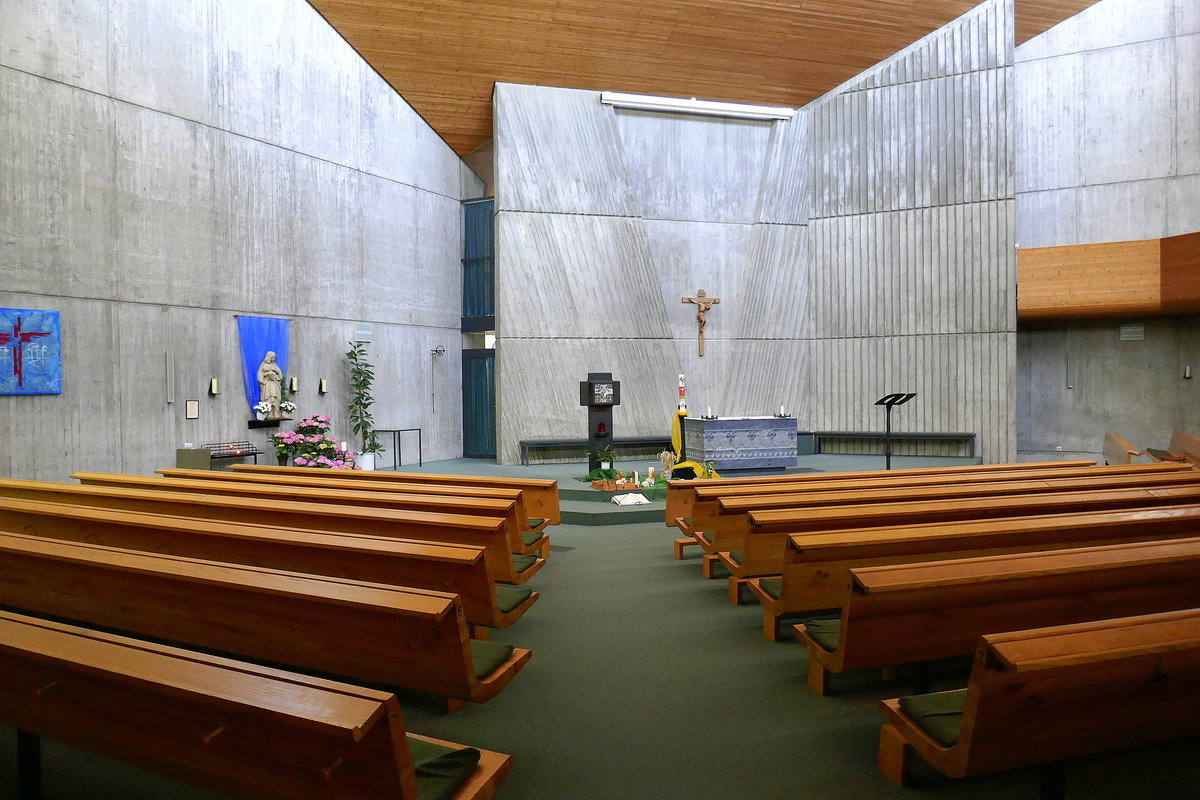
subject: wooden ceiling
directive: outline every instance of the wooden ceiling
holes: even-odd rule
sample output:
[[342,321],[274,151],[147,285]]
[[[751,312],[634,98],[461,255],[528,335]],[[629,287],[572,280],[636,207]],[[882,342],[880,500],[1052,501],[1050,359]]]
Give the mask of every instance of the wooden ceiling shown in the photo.
[[[309,0],[312,4],[461,156],[468,153],[492,137],[491,95],[495,81],[653,94],[769,105],[801,106],[970,9],[976,0],[589,0]],[[1017,41],[1022,42],[1092,4],[1096,0],[1017,0]]]

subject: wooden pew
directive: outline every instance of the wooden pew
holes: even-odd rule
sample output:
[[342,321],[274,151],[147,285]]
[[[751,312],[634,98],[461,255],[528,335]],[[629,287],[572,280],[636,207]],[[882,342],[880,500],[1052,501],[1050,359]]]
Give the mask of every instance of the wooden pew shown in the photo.
[[[514,587],[496,587],[480,547],[337,532],[297,513],[283,514],[303,521],[307,527],[294,526],[265,509],[257,509],[255,516],[267,525],[241,521],[236,504],[227,514],[210,516],[201,496],[190,498],[191,502],[127,502],[119,493],[125,490],[55,484],[16,493],[37,500],[15,499],[10,481],[0,481],[0,530],[144,551],[452,593],[461,597],[465,620],[473,626],[507,627],[521,617],[538,599],[538,593]],[[477,633],[477,638],[487,638],[486,631]]]
[[[424,498],[425,503],[451,513],[483,514],[487,504],[507,503],[502,513],[506,520],[506,529],[512,542],[512,552],[524,554],[539,553],[548,542],[543,532],[529,530],[530,522],[520,490],[483,487],[450,487],[427,484],[408,484],[332,479],[326,476],[336,473],[353,475],[355,471],[309,470],[310,475],[254,474],[223,471],[164,468],[155,471],[169,479],[193,480],[216,485],[231,484],[235,485],[286,486],[337,492],[354,492],[356,498],[377,494],[390,495],[390,502],[403,502],[399,507],[417,508],[418,498]],[[388,502],[380,497],[379,503]]]
[[98,545],[56,541],[15,533],[0,533],[0,605],[41,615],[50,615],[223,653],[386,685],[408,688],[462,701],[486,702],[502,690],[530,658],[530,651],[469,638],[460,600],[452,594],[135,551]]
[[780,574],[783,569],[789,535],[795,533],[952,521],[1022,517],[1090,511],[1200,504],[1200,480],[1189,485],[1115,489],[1012,495],[1003,494],[920,501],[754,511],[742,517],[741,536],[715,536],[716,543],[726,542],[740,546],[735,552],[718,552],[718,558],[731,575],[731,598],[735,596],[738,583],[749,577]]
[[[420,540],[481,546],[495,580],[516,584],[525,583],[543,567],[545,560],[532,556],[511,554],[511,530],[504,518],[398,509],[391,505],[391,494],[379,492],[350,493],[301,487],[196,481],[103,473],[78,472],[70,475],[86,486],[137,489],[157,493],[187,493],[206,498],[225,496],[246,498],[273,512],[286,510],[300,515],[300,519],[287,524],[311,529],[312,523],[303,522],[303,515],[310,514],[323,525],[331,515],[341,520],[337,530]],[[218,507],[206,499],[207,506]]]
[[[415,767],[464,773],[452,800],[488,800],[511,769],[511,756],[405,733],[401,712],[394,694],[6,612],[0,612],[0,722],[18,728],[22,753],[36,756],[41,735],[230,797],[279,800],[301,797],[334,800],[421,800],[438,787],[428,778],[418,777]],[[40,785],[40,765],[21,775],[24,787]]]
[[1102,454],[1105,464],[1114,465],[1133,463],[1132,459],[1143,455],[1126,440],[1117,434],[1110,432],[1106,432],[1102,448]]
[[677,527],[677,520],[692,515],[693,490],[702,487],[760,486],[765,488],[778,484],[800,484],[796,491],[803,491],[825,481],[886,479],[922,476],[953,475],[1003,471],[1080,468],[1094,466],[1095,462],[1088,460],[1033,462],[998,464],[965,465],[948,467],[915,468],[899,470],[876,470],[856,472],[810,473],[749,477],[668,481],[666,513],[666,526]]
[[809,653],[808,686],[817,693],[828,694],[830,675],[855,669],[892,666],[972,653],[980,636],[984,634],[1200,607],[1200,537],[1162,542],[1137,543],[853,569],[850,585],[843,590],[840,619],[793,626],[793,632]]
[[[1172,434],[1166,456],[1177,460],[1182,459],[1182,464],[1195,468],[1200,469],[1200,437],[1195,436],[1176,429]],[[1152,448],[1147,448],[1144,453],[1156,462],[1163,462],[1164,456],[1163,452]],[[1169,461],[1165,463],[1173,463]]]
[[1099,511],[1029,517],[1017,517],[988,521],[946,522],[790,535],[782,578],[749,578],[747,585],[764,606],[764,635],[775,642],[779,639],[778,622],[782,616],[838,607],[850,579],[849,570],[860,567],[933,561],[1036,550],[1051,550],[1131,542],[1200,537],[1200,505],[1116,511]]
[[[886,722],[881,731],[878,768],[892,781],[907,786],[913,753],[947,776],[956,778],[1051,762],[1200,733],[1200,716],[1194,712],[1200,702],[1200,612],[1191,610],[989,635],[979,641],[970,682],[965,690],[881,701]],[[1043,796],[1062,796],[1062,792],[1047,794],[1056,784],[1061,791],[1066,778],[1058,769],[1044,773]],[[928,721],[931,712],[942,720],[941,726]]]
[[[330,471],[330,475],[335,473],[350,480],[373,480],[421,484],[425,483],[448,486],[485,487],[521,490],[528,513],[542,522],[533,529],[539,530],[546,525],[560,524],[561,518],[557,480],[524,478],[382,471]],[[231,471],[264,474],[276,473],[291,474],[311,474],[312,470],[308,468],[244,464],[235,464],[230,467]]]

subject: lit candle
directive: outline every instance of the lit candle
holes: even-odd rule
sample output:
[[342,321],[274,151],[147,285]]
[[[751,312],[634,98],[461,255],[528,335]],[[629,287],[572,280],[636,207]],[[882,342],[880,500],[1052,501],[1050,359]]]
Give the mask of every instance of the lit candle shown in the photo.
[[706,407],[706,416],[712,416],[711,407]]
[[782,405],[781,404],[779,414],[780,412],[780,416],[784,416],[785,415],[784,406]]

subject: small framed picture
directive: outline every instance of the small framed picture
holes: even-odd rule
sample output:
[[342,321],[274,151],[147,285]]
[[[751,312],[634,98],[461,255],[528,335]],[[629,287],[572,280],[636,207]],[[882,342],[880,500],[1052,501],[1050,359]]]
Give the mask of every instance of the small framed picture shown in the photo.
[[185,419],[199,419],[199,400],[187,400],[185,403]]

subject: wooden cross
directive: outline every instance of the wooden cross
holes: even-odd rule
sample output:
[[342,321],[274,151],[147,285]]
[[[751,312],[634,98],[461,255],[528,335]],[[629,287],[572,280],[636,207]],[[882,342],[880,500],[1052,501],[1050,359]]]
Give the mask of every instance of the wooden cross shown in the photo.
[[698,337],[699,356],[704,357],[704,330],[707,323],[706,313],[710,310],[713,305],[720,303],[720,298],[708,298],[704,289],[699,289],[696,297],[685,297],[681,298],[683,303],[695,303],[697,306],[697,321],[699,330]]

